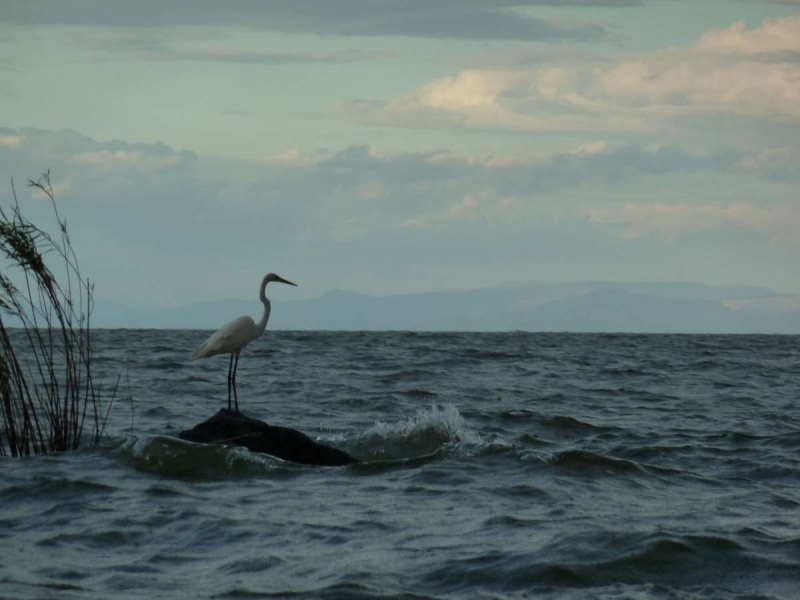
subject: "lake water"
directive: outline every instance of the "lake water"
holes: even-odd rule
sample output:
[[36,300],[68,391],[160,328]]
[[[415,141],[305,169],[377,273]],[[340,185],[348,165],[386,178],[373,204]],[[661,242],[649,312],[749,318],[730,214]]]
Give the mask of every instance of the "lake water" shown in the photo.
[[293,598],[800,599],[800,336],[717,336],[268,332],[243,353],[237,378],[241,411],[274,424],[296,428],[363,459],[363,464],[334,468],[301,466],[231,447],[193,445],[174,438],[226,404],[226,356],[193,362],[188,357],[208,331],[96,331],[96,371],[109,382],[121,374],[121,386],[103,445],[60,456],[0,459],[0,599]]

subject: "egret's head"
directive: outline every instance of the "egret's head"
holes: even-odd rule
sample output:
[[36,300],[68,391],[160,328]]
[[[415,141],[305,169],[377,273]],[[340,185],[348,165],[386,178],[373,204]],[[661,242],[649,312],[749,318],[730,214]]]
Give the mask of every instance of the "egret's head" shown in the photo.
[[294,286],[296,286],[296,284],[287,280],[282,278],[274,273],[270,273],[265,276],[264,281],[264,285],[270,282],[278,282]]

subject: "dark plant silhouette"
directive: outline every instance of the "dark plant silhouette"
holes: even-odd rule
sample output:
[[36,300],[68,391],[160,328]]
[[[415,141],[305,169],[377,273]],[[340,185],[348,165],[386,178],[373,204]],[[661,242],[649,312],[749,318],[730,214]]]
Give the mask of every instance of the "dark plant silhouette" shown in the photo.
[[93,380],[90,317],[93,307],[93,285],[82,276],[66,225],[58,212],[48,171],[35,181],[29,180],[28,185],[40,191],[50,202],[60,232],[52,236],[22,215],[12,180],[13,205],[6,209],[0,208],[0,252],[6,259],[0,267],[0,399],[3,427],[0,431],[0,455],[24,456],[78,449],[88,417],[93,443],[100,441],[116,391],[116,385],[105,398]]

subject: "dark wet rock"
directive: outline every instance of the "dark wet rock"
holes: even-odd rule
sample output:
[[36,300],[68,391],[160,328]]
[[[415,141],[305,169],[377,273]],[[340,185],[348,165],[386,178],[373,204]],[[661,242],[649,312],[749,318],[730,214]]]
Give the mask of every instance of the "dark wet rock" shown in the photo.
[[316,442],[303,433],[294,429],[270,425],[260,420],[251,418],[237,412],[221,409],[217,414],[189,430],[182,431],[179,435],[181,439],[201,443],[222,443],[243,446],[254,452],[266,453],[295,463],[324,466],[341,466],[361,462],[345,452]]

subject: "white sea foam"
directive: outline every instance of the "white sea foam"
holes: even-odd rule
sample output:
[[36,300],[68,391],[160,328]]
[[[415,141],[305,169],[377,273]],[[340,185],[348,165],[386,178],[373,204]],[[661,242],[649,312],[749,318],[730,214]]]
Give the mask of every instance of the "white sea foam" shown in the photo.
[[481,437],[465,421],[456,407],[451,404],[442,405],[432,404],[430,408],[417,411],[414,415],[396,422],[377,422],[347,445],[357,456],[394,459],[415,457],[431,453],[446,445],[461,443],[477,444],[481,443]]
[[214,444],[199,444],[167,436],[144,436],[128,438],[122,445],[122,450],[133,458],[136,468],[143,471],[154,472],[164,476],[183,477],[214,477],[252,474],[264,472],[283,462],[278,458],[248,451],[244,448]]
[[461,442],[480,443],[480,436],[468,426],[456,407],[452,404],[438,405],[434,403],[429,409],[423,409],[404,420],[392,423],[382,422],[377,422],[365,432],[366,436],[375,435],[387,437],[412,437],[422,433],[436,433],[450,441]]

